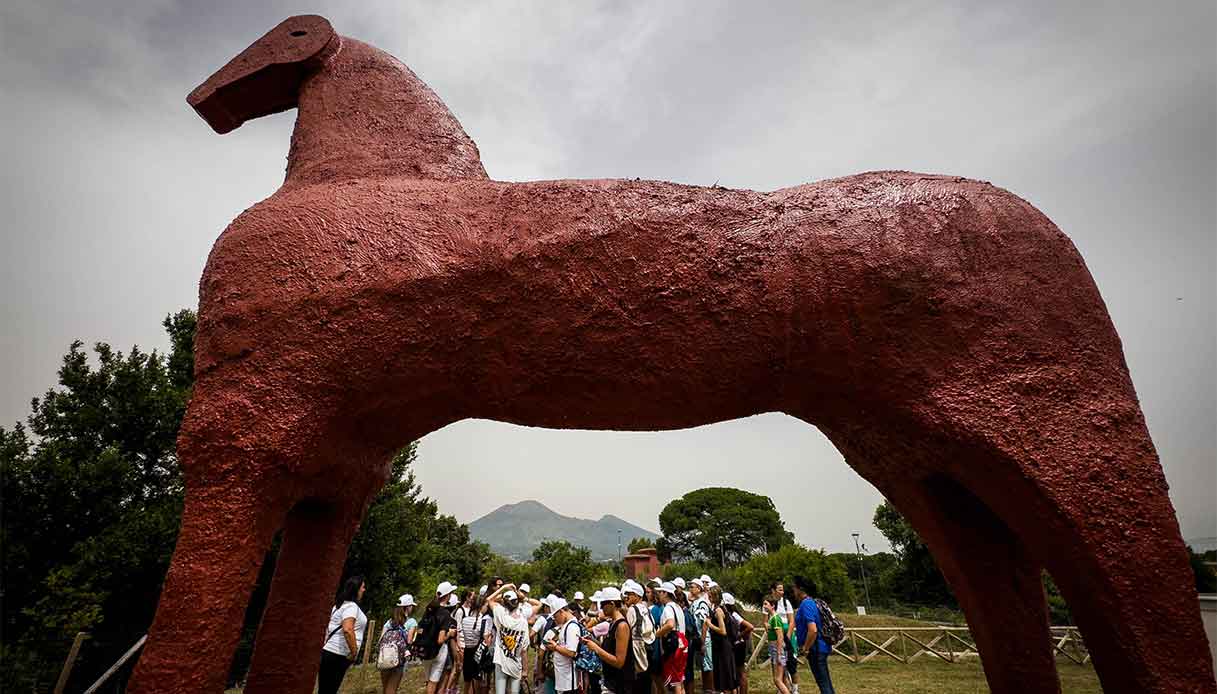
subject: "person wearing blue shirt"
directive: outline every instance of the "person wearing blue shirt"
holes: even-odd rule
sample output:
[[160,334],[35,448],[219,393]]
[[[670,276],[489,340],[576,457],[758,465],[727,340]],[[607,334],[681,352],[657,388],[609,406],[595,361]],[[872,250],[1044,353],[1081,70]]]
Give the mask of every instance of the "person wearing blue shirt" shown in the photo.
[[820,635],[822,631],[822,619],[820,610],[812,596],[817,592],[813,581],[802,577],[794,577],[795,598],[800,602],[795,617],[795,628],[800,650],[807,657],[810,668],[821,694],[836,694],[829,674],[827,659],[832,647]]

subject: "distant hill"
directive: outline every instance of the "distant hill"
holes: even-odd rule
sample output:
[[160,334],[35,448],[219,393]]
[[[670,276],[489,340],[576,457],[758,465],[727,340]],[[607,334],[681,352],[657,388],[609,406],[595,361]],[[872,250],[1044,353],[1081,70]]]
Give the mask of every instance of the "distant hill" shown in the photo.
[[518,560],[530,559],[533,550],[545,540],[565,540],[576,546],[586,546],[597,560],[617,559],[618,553],[618,529],[623,553],[630,540],[637,537],[656,539],[658,535],[611,515],[606,515],[596,521],[562,516],[534,499],[506,505],[468,524],[471,538],[487,543],[495,553]]

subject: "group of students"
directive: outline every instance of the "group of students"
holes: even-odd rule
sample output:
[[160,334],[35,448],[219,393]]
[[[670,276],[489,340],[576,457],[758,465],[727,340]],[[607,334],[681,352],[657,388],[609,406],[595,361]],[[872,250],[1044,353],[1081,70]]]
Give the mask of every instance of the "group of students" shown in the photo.
[[[747,644],[755,628],[738,609],[737,602],[706,574],[696,579],[651,580],[645,585],[632,580],[596,591],[589,599],[578,591],[568,600],[560,589],[535,600],[527,583],[517,586],[497,577],[479,590],[459,594],[455,585],[442,581],[418,620],[413,616],[417,605],[412,595],[402,595],[382,630],[376,650],[384,694],[395,694],[411,657],[420,660],[427,679],[426,694],[488,694],[493,683],[495,694],[519,694],[522,683],[544,689],[544,694],[691,694],[698,683],[702,694],[747,694]],[[785,587],[776,582],[763,604],[774,680],[780,694],[798,694],[798,654],[805,654],[822,694],[834,692],[826,665],[831,646],[816,635],[822,632],[822,619],[811,583],[797,578],[793,587],[798,609],[785,598]],[[361,645],[367,619],[357,604],[363,593],[363,580],[356,576],[346,582],[335,602],[321,656],[318,694],[336,694]]]

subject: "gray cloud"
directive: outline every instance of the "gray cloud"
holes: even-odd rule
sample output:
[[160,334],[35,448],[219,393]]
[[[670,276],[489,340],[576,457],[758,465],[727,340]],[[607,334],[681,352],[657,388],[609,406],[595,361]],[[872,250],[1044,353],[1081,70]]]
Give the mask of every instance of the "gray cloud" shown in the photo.
[[[1217,536],[1217,335],[1214,300],[1217,163],[1217,73],[1212,2],[1135,7],[1025,3],[984,8],[932,1],[870,6],[693,2],[496,4],[374,2],[318,8],[341,32],[370,41],[406,61],[448,104],[480,146],[488,173],[504,180],[621,176],[768,189],[871,169],[898,168],[952,173],[988,180],[1030,199],[1072,237],[1095,276],[1115,321],[1187,537]],[[75,337],[126,347],[164,345],[158,318],[196,301],[197,281],[211,243],[236,213],[271,193],[281,181],[293,113],[261,119],[219,139],[183,103],[190,88],[295,9],[290,3],[17,2],[0,9],[1,201],[7,214],[0,249],[1,349],[0,422],[23,418],[29,398],[51,385],[59,357]],[[563,513],[586,516],[613,513],[650,528],[666,500],[705,483],[728,484],[771,495],[801,542],[838,550],[850,546],[849,531],[861,530],[874,548],[882,545],[869,520],[879,497],[815,430],[786,416],[769,415],[692,430],[657,434],[553,432],[478,421],[457,423],[424,439],[419,478],[444,509],[467,521],[503,503],[536,496]],[[799,497],[812,489],[834,506],[814,508]]]

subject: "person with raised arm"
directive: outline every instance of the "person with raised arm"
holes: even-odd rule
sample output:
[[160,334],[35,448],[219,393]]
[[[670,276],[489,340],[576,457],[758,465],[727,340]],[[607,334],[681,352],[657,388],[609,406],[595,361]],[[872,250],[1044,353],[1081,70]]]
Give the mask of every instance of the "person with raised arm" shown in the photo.
[[495,694],[518,694],[524,671],[524,654],[528,644],[529,634],[528,621],[519,611],[520,600],[514,584],[508,583],[503,585],[487,597],[486,605],[492,617],[496,630],[494,645],[494,672]]

